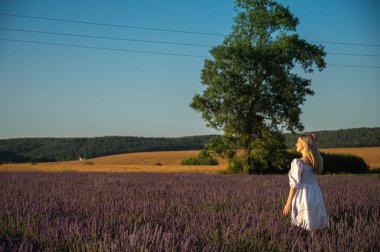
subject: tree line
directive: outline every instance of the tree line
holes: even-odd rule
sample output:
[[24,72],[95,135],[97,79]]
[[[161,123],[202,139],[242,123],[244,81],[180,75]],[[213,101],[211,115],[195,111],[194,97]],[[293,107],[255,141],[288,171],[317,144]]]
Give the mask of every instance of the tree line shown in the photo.
[[202,149],[205,143],[214,136],[209,136],[197,136],[173,138],[134,137],[130,136],[111,136],[88,138],[28,138],[6,139],[0,140],[0,162],[4,163],[15,162],[44,162],[59,161],[76,160],[80,158],[86,159],[91,158],[115,154],[138,152],[182,150],[195,150]]
[[[363,128],[342,129],[336,130],[330,130],[310,132],[308,133],[316,133],[318,140],[318,146],[321,148],[338,148],[361,147],[380,147],[380,127],[367,128],[363,127]],[[286,146],[288,147],[292,147],[294,146],[298,136],[297,134],[292,134],[284,134]]]
[[[216,135],[205,135],[201,136],[193,136],[173,138],[153,138],[125,136],[111,136],[87,138],[26,138],[0,139],[0,163],[39,162],[77,160],[81,157],[87,159],[102,156],[125,153],[157,151],[196,150],[204,149],[209,140],[221,137]],[[319,147],[324,148],[355,147],[373,147],[380,146],[380,127],[375,128],[361,128],[327,131],[321,131],[313,132],[318,135]],[[297,134],[286,133],[284,135],[286,146],[291,149],[296,142]]]

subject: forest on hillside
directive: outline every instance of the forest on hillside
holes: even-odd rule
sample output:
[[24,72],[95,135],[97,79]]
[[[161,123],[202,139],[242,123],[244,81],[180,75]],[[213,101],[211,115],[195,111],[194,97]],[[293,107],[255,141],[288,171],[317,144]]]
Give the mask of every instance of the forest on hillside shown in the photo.
[[58,161],[77,160],[84,157],[85,159],[115,154],[138,152],[180,150],[198,150],[203,148],[205,143],[214,136],[205,136],[197,136],[173,138],[152,138],[125,136],[113,136],[86,138],[26,138],[8,139],[0,140],[0,162],[5,163],[32,162],[43,162]]
[[[87,138],[26,138],[0,139],[0,163],[39,162],[76,160],[81,157],[85,159],[115,154],[138,152],[178,150],[198,150],[203,149],[205,144],[213,137],[219,137],[216,135],[205,135],[203,136],[193,136],[173,138],[162,138],[122,136],[111,136]],[[318,136],[319,148],[326,148],[355,147],[380,147],[380,127],[376,128],[364,128],[346,129],[330,131],[319,131],[315,132]],[[288,147],[293,147],[297,138],[297,134],[293,135],[288,133],[284,134],[285,142]]]
[[[309,132],[310,133],[315,133],[318,138],[318,144],[320,148],[338,148],[361,147],[380,147],[380,127],[376,127],[372,128],[358,128],[348,129],[332,130]],[[285,142],[288,147],[292,147],[295,145],[297,138],[297,134],[293,135],[288,133],[289,134],[284,134]]]

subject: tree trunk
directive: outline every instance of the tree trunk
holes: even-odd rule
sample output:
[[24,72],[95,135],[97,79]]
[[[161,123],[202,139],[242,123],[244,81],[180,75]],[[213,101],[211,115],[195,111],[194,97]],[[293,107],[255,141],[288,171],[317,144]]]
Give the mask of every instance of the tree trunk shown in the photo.
[[249,144],[247,148],[245,148],[245,151],[244,149],[246,163],[244,168],[244,172],[247,173],[249,173],[250,168],[251,168],[253,163],[253,159],[251,153],[252,149]]

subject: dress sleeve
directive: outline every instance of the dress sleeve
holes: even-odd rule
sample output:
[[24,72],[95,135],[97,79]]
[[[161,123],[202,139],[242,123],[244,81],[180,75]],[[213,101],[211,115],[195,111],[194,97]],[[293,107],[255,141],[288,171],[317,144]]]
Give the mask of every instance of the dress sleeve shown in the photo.
[[288,175],[289,175],[289,183],[290,187],[295,188],[299,188],[301,184],[301,175],[303,167],[303,165],[302,161],[298,159],[294,159],[291,164],[291,168]]

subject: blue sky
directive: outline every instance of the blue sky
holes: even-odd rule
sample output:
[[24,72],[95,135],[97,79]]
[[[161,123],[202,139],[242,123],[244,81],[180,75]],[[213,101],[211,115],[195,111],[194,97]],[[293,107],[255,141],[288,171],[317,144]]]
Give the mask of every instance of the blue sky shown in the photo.
[[[219,45],[223,40],[223,36],[200,35],[83,24],[0,15],[0,38],[129,50],[198,55],[203,57],[178,56],[57,46],[0,40],[0,138],[31,137],[87,137],[108,135],[170,137],[211,134],[218,132],[205,126],[200,114],[189,107],[193,95],[204,90],[199,78],[205,57],[209,57],[209,47],[189,46],[88,38],[14,31],[4,29],[18,29],[147,40],[210,45]],[[230,33],[234,15],[234,1],[201,0],[187,1],[162,0],[116,1],[67,1],[37,0],[33,1],[1,0],[0,13],[131,26],[225,34]],[[326,58],[328,65],[325,71],[304,75],[312,80],[312,89],[317,93],[305,102],[301,119],[306,131],[327,130],[361,127],[380,127],[380,68],[331,66],[339,65],[380,66],[380,57],[370,56],[346,56],[329,54]],[[354,43],[380,45],[380,34],[376,25],[380,23],[378,12],[380,5],[376,0],[324,1],[281,1],[301,21],[297,29],[301,37],[310,41]],[[340,53],[380,55],[380,46],[366,46],[335,44],[323,44],[329,53]]]

